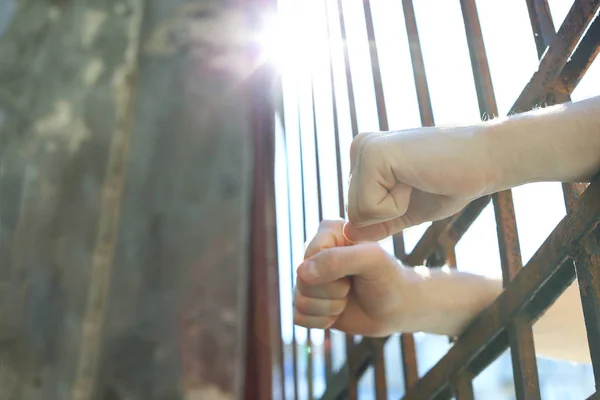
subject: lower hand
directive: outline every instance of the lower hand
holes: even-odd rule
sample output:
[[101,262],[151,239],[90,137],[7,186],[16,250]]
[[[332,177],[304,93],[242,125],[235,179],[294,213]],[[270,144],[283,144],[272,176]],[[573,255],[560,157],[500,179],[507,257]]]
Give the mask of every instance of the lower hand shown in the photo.
[[297,269],[298,277],[294,295],[294,323],[309,328],[333,328],[352,334],[374,337],[386,336],[397,331],[405,304],[404,298],[408,295],[406,288],[407,284],[404,273],[404,267],[376,243],[371,243],[354,245],[346,240],[342,232],[344,221],[323,221],[317,234],[308,246],[303,264]]

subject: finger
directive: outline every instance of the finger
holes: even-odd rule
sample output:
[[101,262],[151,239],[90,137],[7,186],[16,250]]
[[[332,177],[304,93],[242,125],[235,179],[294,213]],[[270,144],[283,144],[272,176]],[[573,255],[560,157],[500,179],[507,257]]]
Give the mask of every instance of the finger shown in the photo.
[[325,317],[336,316],[342,313],[347,303],[347,299],[319,299],[307,297],[297,293],[294,299],[294,309],[300,313],[308,316]]
[[386,263],[388,256],[382,248],[376,243],[368,243],[345,247],[341,247],[325,250],[306,260],[303,263],[298,269],[298,276],[305,282],[312,285],[317,285],[332,282],[344,277],[358,275],[365,277],[371,276],[375,276],[379,273],[378,268]]
[[294,324],[302,326],[307,328],[320,329],[326,329],[330,327],[335,321],[335,317],[319,317],[309,316],[302,314],[298,312],[294,312]]
[[345,299],[350,289],[350,280],[347,278],[343,278],[326,284],[320,285],[310,285],[305,283],[299,278],[297,282],[296,290],[303,295],[308,297],[324,299]]
[[361,148],[364,143],[365,139],[366,139],[373,135],[373,133],[365,132],[357,135],[353,140],[351,144],[350,151],[350,171],[353,171],[357,157],[361,150]]
[[414,225],[407,222],[407,215],[388,221],[377,223],[363,227],[357,226],[350,222],[346,223],[343,229],[343,232],[348,241],[357,242],[367,242],[371,241],[375,242],[384,239]]
[[340,220],[324,220],[319,226],[319,228],[316,234],[307,246],[305,252],[305,259],[310,257],[327,248],[339,247],[348,245],[342,232],[343,230],[344,221]]

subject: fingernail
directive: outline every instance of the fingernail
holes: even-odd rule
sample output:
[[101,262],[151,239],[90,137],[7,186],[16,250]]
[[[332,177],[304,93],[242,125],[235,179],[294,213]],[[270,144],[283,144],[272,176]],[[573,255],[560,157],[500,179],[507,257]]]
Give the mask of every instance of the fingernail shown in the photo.
[[301,267],[305,272],[307,274],[314,278],[318,278],[319,277],[319,273],[317,269],[316,265],[314,261],[305,261],[302,265]]

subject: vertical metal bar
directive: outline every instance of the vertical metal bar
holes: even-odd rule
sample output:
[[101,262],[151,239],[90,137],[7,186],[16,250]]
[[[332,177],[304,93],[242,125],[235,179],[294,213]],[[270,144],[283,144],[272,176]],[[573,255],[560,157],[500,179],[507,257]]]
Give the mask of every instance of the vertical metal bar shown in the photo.
[[[402,0],[402,4],[406,30],[410,53],[415,87],[419,108],[421,123],[422,126],[434,126],[434,120],[432,107],[420,41],[416,20],[413,2],[412,0]],[[402,355],[404,378],[405,387],[407,391],[417,383],[418,379],[418,368],[414,337],[412,334],[401,334],[400,339],[400,344]],[[403,243],[402,237],[394,238],[394,244],[396,256],[403,260],[406,256],[404,246],[399,244],[401,239]],[[400,246],[402,253],[398,252]]]
[[[472,383],[472,378],[464,373],[460,373],[456,378],[453,383],[454,394],[457,400],[473,400],[474,398]],[[455,248],[455,243],[449,243],[445,247],[445,255],[447,264],[450,268],[457,269],[457,264]],[[454,342],[454,338],[450,337],[450,342]]]
[[[345,74],[349,105],[351,127],[353,138],[358,134],[358,126],[352,76],[347,45],[347,39],[345,21],[343,9],[342,0],[337,0],[338,13],[341,37],[343,46],[343,54],[345,69]],[[354,339],[353,335],[346,335],[346,351],[349,371],[348,378],[348,399],[353,400],[357,399],[357,390],[358,384],[355,372],[355,363],[351,353],[354,346]]]
[[403,365],[404,380],[406,391],[417,383],[419,378],[418,375],[417,363],[415,345],[414,336],[411,334],[402,334],[400,337],[400,341]]
[[[576,271],[580,292],[588,341],[594,372],[596,386],[600,385],[600,346],[598,340],[600,336],[600,312],[599,308],[600,300],[599,296],[600,290],[600,260],[598,255],[588,250],[588,247],[597,249],[592,242],[592,246],[582,246],[581,252],[575,261]],[[549,8],[546,0],[527,0],[527,4],[539,58],[541,57],[555,35],[555,30]],[[586,188],[585,184],[562,183],[562,187],[567,213],[572,213],[574,203],[581,195]],[[571,100],[569,95],[557,93],[555,97],[556,102],[566,102]]]
[[457,377],[453,382],[454,395],[455,395],[457,400],[474,400],[474,396],[472,384],[472,377],[464,373],[460,373]]
[[597,227],[592,235],[584,243],[576,260],[576,272],[579,285],[589,348],[592,362],[596,386],[600,386],[600,280],[600,228]]
[[416,20],[414,8],[412,0],[402,0],[403,10],[405,19],[405,23],[410,52],[415,85],[421,119],[422,126],[434,126],[434,118],[428,86],[419,35]]
[[[291,263],[290,264],[290,279],[291,287],[294,288],[294,278],[295,272],[294,263],[292,217],[291,204],[289,199],[291,198],[289,164],[287,159],[286,163],[287,175],[288,179],[286,181],[287,185],[288,203],[289,238],[290,254]],[[296,335],[296,326],[292,320],[292,362],[294,390],[294,399],[298,399],[299,395],[298,380],[299,376],[298,371],[298,347]],[[296,93],[296,104],[298,119],[298,134],[301,135],[300,103],[298,93]],[[287,141],[286,143],[286,153],[289,151]],[[302,172],[302,160],[300,156],[301,168]],[[303,187],[302,185],[302,192],[304,195]]]
[[[480,23],[476,7],[475,0],[461,0],[461,7],[478,98],[481,113],[493,116],[498,115]],[[516,319],[508,328],[512,359],[515,388],[517,399],[540,399],[539,383],[532,331],[530,322],[522,319]],[[511,191],[509,190],[492,195],[496,219],[504,285],[506,286],[522,268],[520,248]]]
[[353,352],[354,347],[355,347],[353,335],[346,335],[345,337],[347,358],[348,370],[348,400],[358,400],[358,381],[356,377],[356,363],[354,359]]
[[[383,88],[378,52],[374,30],[373,20],[370,0],[363,0],[367,37],[369,44],[369,49],[376,101],[380,131],[389,131],[389,126]],[[377,400],[387,399],[387,385],[385,371],[385,367],[384,346],[378,341],[376,341],[375,352],[375,382],[376,396]]]

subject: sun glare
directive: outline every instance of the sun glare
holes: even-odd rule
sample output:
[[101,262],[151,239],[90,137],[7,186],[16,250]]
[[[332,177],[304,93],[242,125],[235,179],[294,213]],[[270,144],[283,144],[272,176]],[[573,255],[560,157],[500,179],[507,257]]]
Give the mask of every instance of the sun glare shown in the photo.
[[314,30],[306,26],[307,21],[310,21],[310,17],[306,16],[301,7],[290,7],[286,10],[283,6],[276,15],[273,15],[266,19],[262,33],[259,38],[265,58],[272,62],[282,74],[289,73],[293,74],[302,72],[305,73],[314,70],[316,49],[318,41]]

